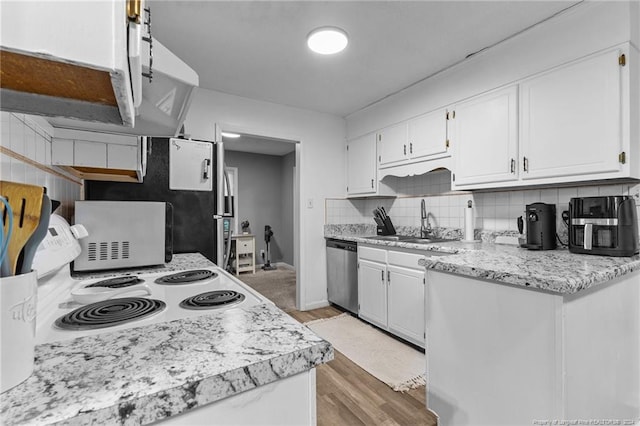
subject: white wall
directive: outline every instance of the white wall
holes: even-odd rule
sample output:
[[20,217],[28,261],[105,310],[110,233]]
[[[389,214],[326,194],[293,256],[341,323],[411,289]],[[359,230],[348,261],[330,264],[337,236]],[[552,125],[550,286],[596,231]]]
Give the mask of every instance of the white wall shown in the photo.
[[637,3],[617,2],[585,2],[502,43],[478,54],[443,72],[347,117],[347,130],[349,139],[380,129],[387,126],[459,101],[595,52],[638,37],[637,23],[632,27],[632,20],[637,19]]
[[[324,199],[343,194],[345,185],[345,121],[339,117],[267,102],[255,100],[204,89],[197,89],[185,123],[185,132],[194,138],[214,140],[214,123],[222,123],[247,133],[299,141],[300,159],[298,165],[300,176],[300,194],[299,203],[300,215],[298,280],[301,296],[301,309],[311,309],[326,305],[325,241],[323,236],[324,214]],[[306,208],[309,199],[314,208]]]
[[11,113],[2,111],[1,116],[1,133],[0,144],[2,148],[0,155],[0,180],[36,185],[45,187],[49,197],[63,203],[55,212],[70,221],[74,212],[74,202],[81,198],[81,183],[77,180],[58,170],[54,170],[51,165],[51,142],[53,129],[43,118],[20,114]]

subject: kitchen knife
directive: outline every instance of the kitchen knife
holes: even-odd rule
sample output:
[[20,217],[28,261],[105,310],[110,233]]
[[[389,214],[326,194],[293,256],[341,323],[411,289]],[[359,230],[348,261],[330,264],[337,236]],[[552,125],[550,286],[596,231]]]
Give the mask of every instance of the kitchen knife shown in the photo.
[[385,206],[380,206],[380,209],[383,215],[383,220],[389,217],[388,216],[388,215],[384,207]]

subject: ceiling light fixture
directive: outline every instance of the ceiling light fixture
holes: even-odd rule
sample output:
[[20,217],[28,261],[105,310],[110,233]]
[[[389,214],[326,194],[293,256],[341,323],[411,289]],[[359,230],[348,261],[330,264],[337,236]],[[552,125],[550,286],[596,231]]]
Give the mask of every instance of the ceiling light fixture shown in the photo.
[[235,133],[225,132],[221,132],[221,134],[223,137],[232,138],[238,138],[242,135]]
[[348,43],[348,37],[345,31],[336,27],[321,27],[311,31],[307,37],[307,45],[314,52],[325,55],[337,53],[345,49]]

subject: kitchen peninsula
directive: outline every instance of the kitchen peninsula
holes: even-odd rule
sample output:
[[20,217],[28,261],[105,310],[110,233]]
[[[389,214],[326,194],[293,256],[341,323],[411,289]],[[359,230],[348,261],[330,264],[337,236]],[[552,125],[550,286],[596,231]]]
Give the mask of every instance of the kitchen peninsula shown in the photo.
[[[425,268],[425,302],[427,381],[427,407],[439,415],[440,424],[471,425],[476,424],[531,425],[533,421],[550,422],[554,420],[605,419],[637,422],[640,417],[640,257],[611,257],[574,254],[565,249],[534,251],[499,244],[452,242],[421,244],[371,239],[365,235],[345,234],[342,238],[371,246],[383,247],[389,250],[421,250],[424,255],[420,262]],[[330,238],[341,238],[337,230],[329,230]]]
[[[333,350],[330,344],[317,336],[269,302],[244,309],[230,309],[206,315],[39,345],[35,348],[35,366],[33,374],[24,382],[2,394],[0,424],[145,424],[164,420],[169,423],[194,424],[210,421],[212,417],[224,418],[226,423],[259,419],[269,421],[275,414],[280,422],[295,422],[296,416],[305,415],[309,423],[315,422],[315,367],[333,359]],[[212,266],[210,262],[199,254],[175,255],[171,263],[161,268],[147,268],[157,272]]]

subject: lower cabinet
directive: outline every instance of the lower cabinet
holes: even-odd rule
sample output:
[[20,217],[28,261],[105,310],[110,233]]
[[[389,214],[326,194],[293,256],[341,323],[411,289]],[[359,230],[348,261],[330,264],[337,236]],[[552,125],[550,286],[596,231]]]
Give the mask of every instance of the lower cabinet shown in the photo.
[[423,254],[382,249],[364,246],[358,246],[358,283],[359,317],[412,343],[424,348],[425,336],[424,269],[418,265],[418,260],[424,256]]

